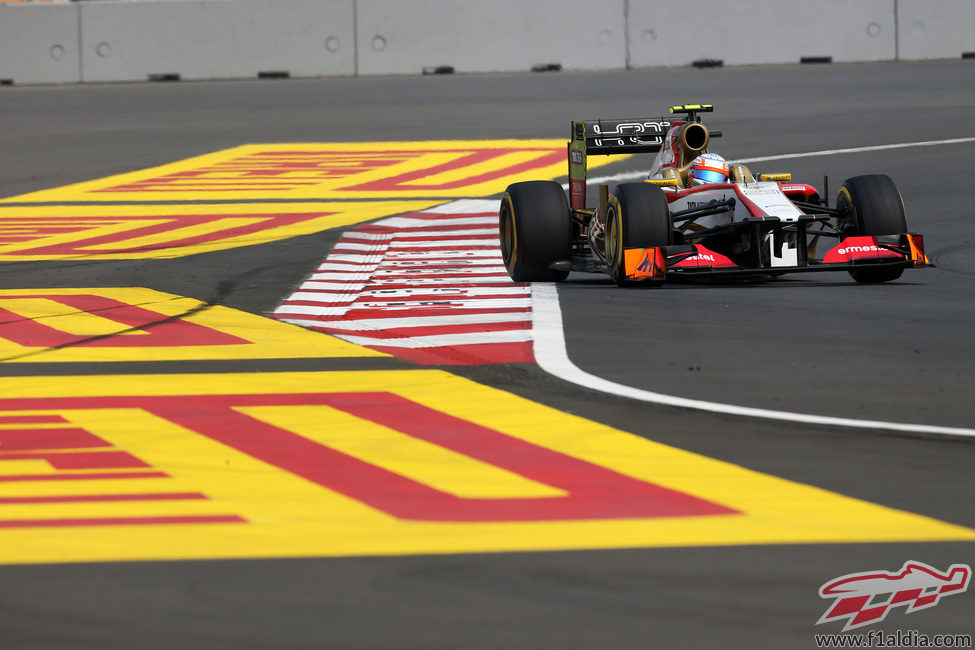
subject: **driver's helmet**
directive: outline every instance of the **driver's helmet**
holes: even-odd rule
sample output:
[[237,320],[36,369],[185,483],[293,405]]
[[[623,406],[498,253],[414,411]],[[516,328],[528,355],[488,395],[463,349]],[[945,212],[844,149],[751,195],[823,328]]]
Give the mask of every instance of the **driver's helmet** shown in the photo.
[[711,153],[705,153],[700,155],[692,161],[689,173],[689,180],[692,185],[701,185],[711,183],[720,183],[727,182],[729,175],[729,170],[728,165],[721,155]]

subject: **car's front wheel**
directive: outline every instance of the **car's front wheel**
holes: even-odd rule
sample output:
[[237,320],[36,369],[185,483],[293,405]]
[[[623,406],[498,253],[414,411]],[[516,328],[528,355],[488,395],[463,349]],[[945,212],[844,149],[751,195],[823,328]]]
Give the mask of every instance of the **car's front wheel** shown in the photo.
[[[841,219],[840,228],[844,236],[876,236],[900,234],[907,232],[906,214],[902,198],[896,186],[890,177],[881,174],[859,176],[847,179],[839,189],[836,206],[844,216]],[[903,268],[873,268],[866,267],[850,270],[850,275],[859,283],[881,283],[897,279],[903,273]]]
[[606,258],[611,277],[620,287],[626,283],[625,254],[626,248],[647,248],[659,246],[666,246],[672,243],[673,228],[666,196],[659,187],[648,183],[626,183],[618,185],[609,199],[606,220]]

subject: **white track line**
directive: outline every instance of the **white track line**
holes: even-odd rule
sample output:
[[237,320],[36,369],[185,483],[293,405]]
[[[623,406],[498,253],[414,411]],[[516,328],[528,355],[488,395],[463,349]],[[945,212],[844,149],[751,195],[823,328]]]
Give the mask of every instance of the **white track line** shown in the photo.
[[413,236],[423,236],[424,228],[433,229],[449,226],[453,227],[474,225],[479,226],[497,226],[498,216],[492,217],[440,218],[392,217],[384,220],[377,225],[398,229],[412,230]]
[[975,437],[975,429],[854,419],[779,411],[711,402],[662,394],[616,383],[591,374],[582,370],[572,363],[568,356],[564,336],[561,310],[556,285],[552,283],[532,283],[533,317],[533,349],[537,364],[545,371],[566,381],[594,390],[655,404],[740,416],[771,420],[853,428],[954,436]]
[[531,311],[510,312],[461,315],[351,319],[333,320],[301,320],[289,318],[283,319],[297,325],[328,328],[330,332],[345,331],[375,331],[389,329],[409,329],[429,327],[464,326],[483,324],[491,324],[515,322],[529,324],[531,320]]
[[402,338],[387,338],[351,335],[336,333],[332,335],[357,345],[377,347],[391,347],[415,349],[438,347],[448,347],[468,345],[496,343],[517,343],[530,341],[532,333],[526,329],[508,330],[477,332],[468,332],[452,334],[418,335]]
[[[932,146],[975,142],[975,137],[966,137],[943,140],[902,143],[817,151],[738,159],[730,162],[742,164],[809,157],[888,150],[903,148]],[[588,179],[588,183],[593,184],[616,182],[646,177],[646,172],[628,172],[613,175]],[[568,185],[564,183],[563,188],[568,189]]]

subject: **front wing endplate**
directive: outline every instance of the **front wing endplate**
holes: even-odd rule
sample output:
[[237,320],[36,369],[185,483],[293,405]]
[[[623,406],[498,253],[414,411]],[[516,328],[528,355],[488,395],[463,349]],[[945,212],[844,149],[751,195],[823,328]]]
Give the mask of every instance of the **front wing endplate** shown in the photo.
[[625,275],[628,280],[663,281],[666,269],[664,251],[659,247],[651,247],[649,248],[633,248],[624,250]]

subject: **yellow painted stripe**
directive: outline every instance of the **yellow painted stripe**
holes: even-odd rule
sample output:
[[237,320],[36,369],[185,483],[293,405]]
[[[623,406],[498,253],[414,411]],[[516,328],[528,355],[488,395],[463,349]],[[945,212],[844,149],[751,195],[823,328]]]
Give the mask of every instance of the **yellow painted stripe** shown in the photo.
[[[264,203],[151,205],[5,206],[0,200],[0,234],[7,220],[37,222],[36,237],[0,245],[0,261],[78,259],[95,260],[118,259],[166,259],[276,241],[435,206],[443,201],[417,200],[378,200],[365,202]],[[221,234],[233,227],[262,222],[267,226],[248,233]],[[151,235],[142,235],[137,231],[168,224],[173,228]],[[197,218],[201,223],[186,227],[178,225],[180,216]],[[199,237],[200,241],[183,241],[190,237]],[[274,219],[280,215],[287,217],[288,221]],[[186,199],[200,198],[197,194]]]
[[336,450],[445,492],[464,498],[525,498],[565,496],[565,492],[458,453],[341,412],[329,407],[308,406],[304,407],[264,407],[240,408],[241,412],[253,414],[263,420],[297,433]]
[[[44,325],[73,335],[84,336],[100,336],[120,333],[127,336],[146,336],[147,332],[139,330],[125,331],[125,325],[94,313],[82,312],[62,303],[53,300],[24,298],[26,299],[7,299],[0,301],[0,306],[28,320],[34,320]],[[0,325],[0,336],[2,336],[2,325]]]
[[[139,201],[222,199],[251,200],[278,198],[320,200],[340,198],[400,199],[430,197],[466,198],[500,193],[510,183],[541,178],[557,178],[566,174],[565,139],[544,140],[485,140],[352,143],[306,143],[245,145],[152,168],[13,197],[0,202]],[[467,153],[487,152],[493,156],[486,162],[474,163],[452,171],[439,170],[437,166]],[[546,150],[553,154],[552,161],[519,171],[511,169],[513,163],[525,157],[529,159],[539,154],[534,150]],[[256,175],[249,172],[266,163],[273,170],[289,162],[289,153],[305,164],[301,171],[282,169],[274,175]],[[419,174],[419,178],[404,178],[398,186],[379,189],[349,189],[365,183],[392,180],[403,174]],[[591,158],[588,164],[590,169],[622,160],[621,156]],[[340,156],[359,158],[365,164],[358,166],[339,160]],[[496,177],[488,180],[478,179],[477,174],[486,171],[497,171]],[[393,165],[369,166],[371,160],[388,161],[400,156]],[[472,179],[454,186],[436,187],[442,182]],[[409,189],[414,185],[434,186],[421,189]],[[260,156],[283,158],[266,161]]]
[[[20,340],[0,323],[0,362],[89,362],[206,359],[382,357],[386,355],[339,339],[276,320],[217,305],[206,305],[200,301],[143,288],[90,288],[50,289],[0,289],[0,308],[6,308],[11,301],[16,307],[16,313],[64,333],[63,340],[86,335],[100,335],[129,329],[130,325],[109,319],[105,311],[100,315],[77,313],[76,309],[57,300],[59,295],[100,297],[137,307],[150,322],[161,321],[174,317],[191,324],[203,333],[215,332],[235,337],[240,341],[221,344],[194,344],[192,339],[180,341],[179,345],[158,343],[153,335],[160,330],[159,326],[137,328],[116,347],[104,341],[98,346],[71,345],[49,347]],[[16,296],[40,296],[51,295],[50,301],[40,297],[27,300]],[[50,317],[58,312],[66,315]]]
[[[626,519],[481,523],[402,520],[193,431],[138,408],[89,408],[64,413],[73,422],[172,477],[114,482],[119,493],[146,489],[202,492],[210,499],[181,512],[241,515],[248,523],[1,529],[0,562],[12,563],[204,558],[329,556],[708,545],[975,540],[974,530],[863,501],[670,447],[436,370],[411,371],[208,374],[133,376],[0,378],[0,394],[5,398],[50,397],[54,413],[69,397],[292,394],[312,392],[387,393],[572,458],[735,509],[740,514]],[[391,470],[409,472],[429,483],[450,489],[459,479],[454,463],[469,468],[468,460],[415,447],[403,456],[382,448],[396,441],[371,425],[355,425],[346,433],[329,430],[346,418],[313,422],[321,413],[278,406],[257,408],[250,414],[281,429],[378,464],[387,459]],[[122,513],[133,516],[169,511],[132,502],[119,506],[57,505],[60,514]],[[533,486],[510,481],[510,477],[486,471],[479,479],[481,494],[532,492]],[[38,482],[39,493],[95,489],[88,483]],[[26,485],[0,482],[0,494],[31,494]],[[0,505],[0,522],[7,512],[23,517],[23,509]]]
[[196,226],[177,228],[153,235],[121,239],[110,243],[98,244],[83,246],[86,251],[113,250],[124,247],[129,248],[138,248],[158,245],[225,231],[247,225],[267,222],[267,219],[253,218],[220,218]]

